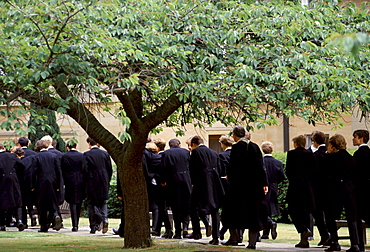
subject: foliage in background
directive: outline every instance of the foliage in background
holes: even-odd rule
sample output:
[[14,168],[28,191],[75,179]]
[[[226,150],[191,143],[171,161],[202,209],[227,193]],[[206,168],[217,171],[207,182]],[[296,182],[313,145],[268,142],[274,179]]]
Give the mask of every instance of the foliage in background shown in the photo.
[[51,135],[52,139],[56,141],[56,149],[62,152],[66,152],[65,142],[61,137],[60,128],[56,120],[55,111],[45,108],[36,105],[32,103],[31,105],[32,111],[28,123],[28,137],[31,142],[30,149],[35,149],[36,142],[46,135]]
[[[286,199],[287,192],[288,186],[288,181],[286,178],[283,182],[279,183],[278,188],[278,201],[280,205],[280,215],[276,216],[273,217],[275,221],[277,221],[283,223],[291,223],[291,220],[288,211],[288,205]],[[287,153],[285,152],[273,152],[273,157],[282,162],[284,166],[284,172],[285,170]]]

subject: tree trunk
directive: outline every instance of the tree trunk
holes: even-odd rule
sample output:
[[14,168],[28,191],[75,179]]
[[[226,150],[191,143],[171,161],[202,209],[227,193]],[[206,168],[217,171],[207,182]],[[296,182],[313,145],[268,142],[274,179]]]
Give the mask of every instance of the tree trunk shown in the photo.
[[148,202],[147,188],[142,166],[142,157],[147,135],[134,133],[131,142],[125,144],[122,162],[117,163],[118,174],[119,174],[124,197],[125,226],[124,229],[124,248],[139,248],[151,246],[149,209]]

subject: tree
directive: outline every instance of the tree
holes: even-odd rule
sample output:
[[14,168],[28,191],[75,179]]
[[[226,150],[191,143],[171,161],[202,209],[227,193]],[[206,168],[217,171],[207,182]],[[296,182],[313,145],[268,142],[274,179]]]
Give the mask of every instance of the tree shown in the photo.
[[34,104],[31,104],[31,110],[37,113],[32,113],[29,119],[28,124],[28,131],[29,129],[28,137],[31,142],[31,144],[29,148],[33,149],[36,145],[36,141],[40,140],[44,135],[50,135],[56,142],[56,148],[62,152],[66,152],[65,142],[60,136],[60,129],[58,124],[56,120],[55,111],[46,108],[40,107]]
[[[43,2],[19,0],[1,2],[0,7],[1,28],[3,32],[0,36],[1,102],[8,107],[0,112],[9,119],[0,126],[10,130],[25,130],[19,116],[30,112],[29,102],[70,116],[93,138],[107,150],[117,165],[125,200],[125,247],[137,247],[150,246],[149,221],[146,187],[141,165],[142,154],[149,131],[161,130],[159,125],[175,127],[180,135],[185,124],[192,123],[197,126],[220,121],[226,125],[235,125],[243,120],[251,128],[277,123],[276,117],[282,114],[289,116],[299,116],[313,125],[317,121],[339,125],[341,113],[352,113],[356,107],[365,118],[370,110],[369,85],[369,45],[360,48],[358,62],[337,48],[327,46],[325,39],[332,33],[370,32],[370,16],[367,10],[342,7],[325,2],[317,3],[314,9],[303,7],[298,3],[287,1],[272,1],[259,3],[254,1],[227,1],[177,0],[171,1],[149,0],[53,1]],[[113,111],[127,128],[117,137],[103,127],[92,112],[96,108],[87,104],[100,103],[109,111],[108,103],[115,97],[121,103],[121,111]],[[14,101],[24,106],[14,108]]]

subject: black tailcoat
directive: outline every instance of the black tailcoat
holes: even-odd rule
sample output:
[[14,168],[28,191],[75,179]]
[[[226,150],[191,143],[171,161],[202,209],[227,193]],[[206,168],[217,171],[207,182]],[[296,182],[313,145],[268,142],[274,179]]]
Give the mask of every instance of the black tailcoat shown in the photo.
[[348,153],[345,149],[342,149],[337,152],[330,153],[326,155],[324,160],[325,168],[324,172],[326,180],[326,187],[325,191],[328,196],[325,203],[327,212],[328,212],[328,209],[331,213],[340,214],[335,218],[339,218],[344,205],[346,207],[347,217],[351,220],[357,220],[357,209],[356,204],[355,189],[353,183],[353,177],[355,165],[355,160],[353,156]]
[[[58,158],[59,164],[61,161],[61,159],[63,155],[63,153],[53,147],[49,147],[48,150],[48,152],[50,152],[56,155]],[[59,205],[63,204],[65,196],[65,193],[64,188],[62,188],[64,189],[59,192],[59,197],[58,202],[59,200]],[[63,177],[61,177],[61,183],[64,185]]]
[[147,186],[148,196],[150,207],[152,207],[152,204],[156,204],[157,199],[158,201],[160,191],[159,191],[161,188],[159,175],[161,162],[161,155],[154,153],[150,150],[146,148],[145,148],[143,157],[142,161],[143,165],[143,169],[146,180]]
[[58,157],[54,154],[45,150],[41,150],[38,154],[33,157],[35,169],[33,184],[35,188],[37,204],[37,207],[46,211],[51,210],[58,210],[61,189],[63,191],[62,175],[60,167],[60,162]]
[[304,211],[309,213],[313,211],[315,206],[314,201],[312,182],[312,175],[316,168],[315,160],[311,151],[307,150],[302,147],[296,148],[296,149],[288,151],[287,156],[286,169],[286,173],[289,183],[287,194],[287,200],[290,213],[291,212],[300,212]]
[[283,166],[282,162],[276,159],[271,156],[266,156],[263,158],[264,166],[265,168],[269,186],[268,194],[267,192],[266,198],[270,215],[277,215],[280,213],[280,209],[278,199],[278,184],[284,180],[285,179],[285,175]]
[[227,174],[227,172],[229,168],[230,156],[231,152],[231,148],[230,148],[219,154],[221,168],[220,169],[220,174],[221,180],[225,193],[227,192],[229,187],[229,183],[227,179],[225,178]]
[[200,145],[200,146],[192,150],[190,161],[190,174],[193,187],[192,196],[191,196],[202,210],[207,214],[210,214],[212,209],[216,209],[220,208],[224,195],[224,191],[221,182],[219,173],[220,167],[220,162],[218,154],[214,150],[210,149],[204,145]]
[[175,146],[162,153],[160,176],[162,183],[167,183],[166,187],[167,201],[171,207],[171,208],[181,210],[181,209],[188,213],[189,209],[190,199],[191,189],[192,191],[191,180],[189,170],[190,152],[186,149]]
[[109,185],[113,170],[112,169],[112,165],[110,157],[108,153],[96,147],[92,147],[91,150],[85,152],[84,154],[87,162],[86,177],[87,199],[96,203],[101,203],[105,202],[108,198]]
[[62,152],[52,147],[51,147],[47,149],[49,150],[48,151],[53,153],[57,155],[59,159],[60,158],[61,158],[63,154]]
[[327,146],[320,146],[317,151],[316,150],[313,154],[315,161],[316,165],[315,168],[317,168],[313,171],[312,180],[313,189],[315,202],[315,206],[317,210],[323,210],[327,196],[323,191],[325,190],[325,183],[326,183],[325,179],[323,175],[323,160],[327,150]]
[[370,199],[369,201],[370,193],[370,148],[367,146],[361,146],[354,154],[355,161],[354,180],[357,196],[357,201],[361,218],[365,220],[370,225]]
[[34,196],[35,198],[34,192],[30,191],[34,188],[32,177],[33,177],[35,171],[34,160],[35,155],[28,155],[30,156],[25,156],[21,158],[22,161],[24,165],[24,173],[21,184],[23,206],[27,206],[35,204],[34,200]]
[[17,158],[15,154],[2,151],[4,152],[0,152],[0,209],[5,210],[14,207],[22,207],[22,199],[20,186],[18,178],[17,173],[23,173],[24,167],[23,163]]
[[154,153],[150,150],[145,148],[142,163],[143,161],[143,167],[144,173],[148,187],[151,183],[152,185],[152,180],[155,179],[159,185],[160,180],[159,179],[159,174],[161,162],[161,155]]
[[258,145],[243,138],[232,146],[230,160],[230,164],[227,176],[230,186],[225,198],[225,202],[223,207],[222,218],[224,225],[234,229],[241,229],[246,228],[255,231],[262,230],[267,219],[267,212],[266,205],[262,204],[265,198],[263,187],[268,185],[265,171],[263,167],[262,158],[262,154]]
[[25,147],[22,147],[23,151],[24,149],[25,155],[26,156],[30,156],[38,154],[36,152]]
[[83,176],[86,170],[86,163],[85,156],[81,153],[76,150],[71,150],[62,155],[61,162],[61,167],[64,180],[65,188],[65,197],[66,201],[70,204],[78,204],[82,203],[82,202],[85,197],[85,182]]

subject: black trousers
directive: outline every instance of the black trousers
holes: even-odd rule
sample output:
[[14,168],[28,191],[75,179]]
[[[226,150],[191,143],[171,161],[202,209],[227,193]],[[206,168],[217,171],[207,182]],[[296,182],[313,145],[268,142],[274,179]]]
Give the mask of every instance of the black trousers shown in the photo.
[[[220,217],[218,211],[218,209],[213,209],[211,210],[212,228],[212,238],[214,239],[218,239],[219,234],[220,222]],[[199,221],[200,212],[199,208],[195,207],[196,208],[192,207],[191,210],[191,221],[194,235],[195,234],[201,234],[200,219]]]
[[70,210],[72,223],[72,227],[78,227],[80,214],[81,210],[81,207],[82,203],[77,203],[79,204],[70,204]]
[[338,241],[338,234],[336,224],[336,220],[340,219],[340,216],[343,209],[344,208],[348,225],[348,228],[350,237],[351,245],[359,245],[360,241],[357,224],[359,220],[358,215],[354,189],[353,184],[349,181],[342,181],[341,183],[337,183],[335,187],[333,185],[333,197],[329,197],[326,207],[325,214],[328,231],[331,235],[331,239],[334,243]]
[[306,231],[310,228],[310,211],[301,207],[294,203],[288,205],[289,214],[290,214],[292,221],[298,233],[302,233]]
[[41,229],[41,231],[46,231],[49,229],[50,225],[53,221],[56,216],[59,216],[58,211],[54,209],[48,209],[38,208],[39,222]]
[[158,220],[156,224],[156,225],[153,225],[153,229],[158,232],[160,233],[162,225],[163,222],[164,224],[166,232],[167,231],[172,230],[172,228],[170,220],[168,214],[167,207],[164,195],[162,194],[157,198],[158,214]]
[[107,222],[108,224],[108,211],[107,204],[104,202],[99,203],[90,201],[88,204],[89,218],[90,228],[97,227],[102,222]]

